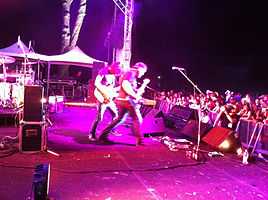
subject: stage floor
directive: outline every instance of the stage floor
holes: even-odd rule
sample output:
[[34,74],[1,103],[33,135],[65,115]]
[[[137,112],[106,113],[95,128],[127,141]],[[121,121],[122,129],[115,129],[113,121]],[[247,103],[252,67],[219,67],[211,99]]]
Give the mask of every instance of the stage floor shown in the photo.
[[[91,123],[95,116],[96,110],[90,107],[65,107],[63,113],[52,114],[49,118],[53,124],[48,130],[48,149],[60,154],[60,158],[46,152],[41,152],[32,154],[17,152],[8,156],[1,153],[0,164],[0,200],[23,200],[30,196],[31,192],[34,168],[37,164],[50,163],[51,167],[50,186],[49,196],[57,200],[148,200],[162,200],[213,199],[217,200],[222,199],[241,199],[245,200],[256,199],[268,199],[268,164],[261,160],[253,162],[248,165],[243,165],[240,158],[233,154],[227,154],[223,157],[208,157],[206,153],[202,154],[206,160],[200,162],[187,158],[185,150],[171,151],[155,138],[145,138],[145,146],[135,146],[135,140],[127,126],[119,126],[117,135],[111,135],[110,139],[114,141],[114,144],[102,145],[88,140],[88,134]],[[0,137],[7,136],[16,136],[18,131],[15,127],[1,126],[0,131]],[[110,121],[111,117],[107,114],[99,129],[100,130]],[[167,130],[169,136],[181,137],[180,134]],[[209,148],[202,144],[201,149]]]

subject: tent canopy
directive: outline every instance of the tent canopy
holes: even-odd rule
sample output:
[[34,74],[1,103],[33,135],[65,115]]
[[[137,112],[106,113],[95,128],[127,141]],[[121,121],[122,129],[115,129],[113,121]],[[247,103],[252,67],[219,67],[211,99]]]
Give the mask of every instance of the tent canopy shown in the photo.
[[94,62],[104,62],[91,57],[85,54],[80,48],[76,46],[76,47],[67,52],[63,54],[51,56],[48,56],[48,62],[52,64],[72,65],[77,65],[92,68]]
[[29,50],[28,48],[22,41],[18,40],[19,41],[5,48],[0,49],[0,54],[9,56],[19,58],[23,58],[27,57],[29,59],[35,60],[39,60],[44,62],[48,61],[48,56],[36,53]]
[[28,47],[21,41],[19,41],[5,48],[0,49],[0,53],[4,55],[18,57],[20,57],[25,54],[29,53]]
[[19,41],[15,43],[10,46],[6,47],[7,48],[0,49],[0,54],[19,58],[23,58],[27,57],[28,59],[37,60],[44,62],[48,62],[49,64],[68,65],[74,65],[81,66],[89,68],[92,68],[94,62],[104,62],[91,57],[86,54],[78,47],[77,46],[69,51],[63,54],[49,56],[33,52],[28,49],[28,48],[22,41],[18,40]]

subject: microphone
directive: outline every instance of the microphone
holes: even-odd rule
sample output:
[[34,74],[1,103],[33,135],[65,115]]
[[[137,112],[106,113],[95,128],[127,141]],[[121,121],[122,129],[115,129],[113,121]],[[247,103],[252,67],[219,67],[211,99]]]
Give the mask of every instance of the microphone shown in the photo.
[[174,70],[185,71],[185,68],[178,67],[174,66],[172,66],[172,70]]

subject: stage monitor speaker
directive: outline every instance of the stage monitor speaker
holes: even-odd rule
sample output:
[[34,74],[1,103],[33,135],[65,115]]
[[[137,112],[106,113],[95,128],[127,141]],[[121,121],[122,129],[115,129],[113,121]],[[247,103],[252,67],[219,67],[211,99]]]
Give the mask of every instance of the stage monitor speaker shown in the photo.
[[24,110],[23,119],[24,121],[33,122],[39,122],[43,121],[43,105],[42,101],[44,92],[43,87],[39,85],[28,85],[24,87]]
[[[227,150],[231,148],[234,143],[234,131],[230,129],[221,127],[213,127],[202,139],[202,140],[211,146],[218,149],[223,149]],[[228,147],[224,147],[224,144],[226,143]]]
[[[185,126],[179,133],[180,133],[194,140],[197,140],[198,138],[198,130],[199,122],[196,120],[189,120]],[[207,123],[201,123],[200,132],[200,137],[202,138],[209,130],[210,128],[211,130],[211,125],[210,125]]]
[[143,122],[141,125],[141,131],[144,135],[144,137],[155,136],[160,136],[164,135],[165,131],[165,127],[163,118],[163,114],[162,112],[157,110],[158,109],[153,109],[144,117]]
[[190,107],[186,107],[178,106],[177,105],[175,106],[170,110],[169,114],[171,114],[179,118],[180,118],[184,119],[188,121],[188,120],[193,119],[198,120],[198,114],[197,110],[189,108]]
[[23,123],[25,124],[20,124],[19,129],[19,150],[22,152],[34,152],[41,151],[46,149],[46,131],[45,124],[39,123],[33,124],[35,123],[29,123],[31,124]]
[[33,178],[33,188],[34,200],[47,200],[48,198],[49,189],[50,173],[50,164],[41,164],[36,166],[34,171]]
[[171,128],[175,128],[179,130],[182,130],[189,120],[193,119],[198,120],[198,115],[197,110],[192,109],[187,107],[178,106],[174,106],[171,110],[166,116],[165,119],[165,123],[167,127]]

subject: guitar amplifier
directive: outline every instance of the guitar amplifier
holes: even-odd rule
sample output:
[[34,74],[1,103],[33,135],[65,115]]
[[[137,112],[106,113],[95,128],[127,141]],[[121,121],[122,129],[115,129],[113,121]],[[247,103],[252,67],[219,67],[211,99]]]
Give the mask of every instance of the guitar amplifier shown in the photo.
[[42,122],[24,122],[24,121],[20,123],[19,130],[19,150],[22,152],[34,152],[46,150],[46,142],[47,144],[46,137],[46,124]]

